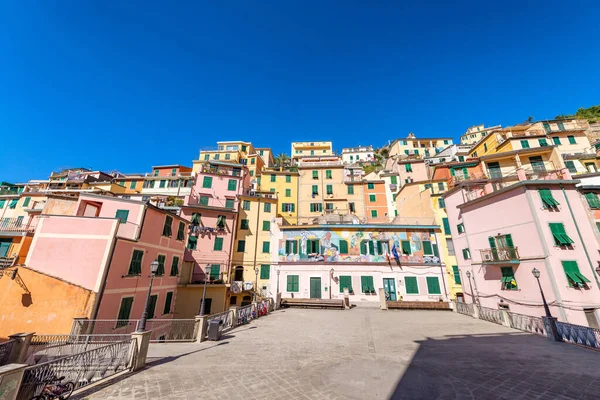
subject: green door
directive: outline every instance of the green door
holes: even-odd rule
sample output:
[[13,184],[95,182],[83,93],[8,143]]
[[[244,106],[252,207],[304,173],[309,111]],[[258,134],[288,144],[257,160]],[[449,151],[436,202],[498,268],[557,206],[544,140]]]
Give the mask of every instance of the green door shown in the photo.
[[397,296],[396,291],[395,282],[393,278],[384,278],[383,280],[383,284],[386,295],[387,300],[391,301],[395,301],[397,300]]
[[12,241],[4,241],[0,242],[0,257],[6,257],[8,253],[8,251],[11,245]]
[[321,278],[319,277],[311,277],[310,280],[310,298],[320,299],[321,297]]

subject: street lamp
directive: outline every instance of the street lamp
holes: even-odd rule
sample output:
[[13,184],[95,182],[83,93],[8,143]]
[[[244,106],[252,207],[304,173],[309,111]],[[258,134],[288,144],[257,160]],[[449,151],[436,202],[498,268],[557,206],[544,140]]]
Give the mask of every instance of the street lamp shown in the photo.
[[471,279],[471,272],[467,270],[466,273],[469,283],[471,291],[472,300],[473,304],[477,304],[473,289],[472,283],[470,277]]
[[203,293],[200,308],[200,316],[204,316],[205,314],[205,298],[207,285],[208,277],[206,272],[209,267],[207,264],[205,271],[203,291]]
[[543,302],[544,307],[546,315],[546,317],[552,317],[542,289],[541,284],[539,279],[541,274],[539,270],[538,269],[534,267],[531,272],[536,279],[538,284]]
[[154,260],[150,266],[151,273],[149,286],[147,296],[143,313],[137,331],[140,332],[144,332],[146,329],[146,323],[148,315],[148,309],[151,296],[151,292],[152,288],[153,280],[160,264],[159,264],[158,260]]
[[256,275],[255,282],[255,287],[254,298],[254,302],[258,301],[257,300],[258,283],[257,285],[258,277],[258,269],[255,265],[254,271],[255,269],[255,277]]

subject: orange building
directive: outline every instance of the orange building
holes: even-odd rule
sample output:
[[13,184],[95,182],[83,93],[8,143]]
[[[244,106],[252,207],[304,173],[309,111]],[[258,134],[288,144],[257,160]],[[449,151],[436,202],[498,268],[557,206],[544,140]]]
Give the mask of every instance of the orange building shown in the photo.
[[386,193],[384,180],[370,180],[363,182],[365,211],[367,222],[389,222],[393,216],[388,216],[388,210]]

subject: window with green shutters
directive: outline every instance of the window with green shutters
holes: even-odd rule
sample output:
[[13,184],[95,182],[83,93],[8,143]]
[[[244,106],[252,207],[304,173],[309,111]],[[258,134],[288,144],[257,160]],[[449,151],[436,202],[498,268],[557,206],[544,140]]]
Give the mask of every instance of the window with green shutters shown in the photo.
[[596,226],[599,233],[600,233],[600,222],[596,222]]
[[209,160],[210,158],[210,154],[205,154],[204,159],[205,160]]
[[391,183],[392,184],[397,184],[397,176],[392,176],[390,177]]
[[318,240],[307,240],[307,247],[306,245],[307,250],[307,254],[311,254],[320,253],[320,241]]
[[410,164],[405,164],[405,168],[406,172],[413,172],[412,167],[412,165]]
[[199,204],[205,206],[207,206],[209,203],[209,197],[207,196],[200,196],[200,199]]
[[286,183],[291,183],[291,175],[286,175],[285,178]]
[[299,292],[299,276],[297,275],[288,275],[287,278],[287,284],[286,291],[289,292]]
[[173,296],[173,292],[167,292],[166,294],[164,307],[163,310],[163,315],[169,314],[171,311],[172,300]]
[[241,219],[240,222],[240,229],[245,230],[249,229],[249,220],[247,219]]
[[369,190],[373,190],[374,188],[374,183],[369,183],[368,182],[367,187]]
[[333,185],[326,185],[326,192],[328,195],[332,195],[333,193]]
[[132,297],[121,298],[120,306],[117,318],[118,319],[117,323],[117,327],[126,326],[131,316],[131,312],[134,298]]
[[404,150],[404,153],[407,155],[409,155],[409,150]]
[[310,211],[313,212],[322,212],[322,204],[320,203],[310,203]]
[[467,260],[471,258],[470,250],[467,248],[466,248],[462,250],[462,254],[464,259]]
[[354,186],[352,185],[347,185],[347,192],[349,195],[353,195],[354,193]]
[[218,251],[222,251],[223,247],[223,238],[219,237],[216,237],[214,243],[214,245],[213,250]]
[[256,163],[256,159],[255,158],[251,158],[251,165],[254,165]]
[[162,236],[171,237],[172,235],[172,225],[173,219],[172,217],[167,215],[165,218],[165,222],[163,228]]
[[454,265],[452,267],[454,279],[456,284],[461,284],[461,279],[460,272],[458,266]]
[[263,221],[262,230],[265,231],[270,231],[270,221]]
[[158,268],[156,274],[156,276],[160,276],[164,275],[165,269],[166,256],[164,255],[158,255],[157,258],[158,264],[159,262]]
[[318,195],[318,185],[312,185],[312,195]]
[[271,212],[271,203],[265,203],[263,208],[264,212],[269,213]]
[[178,225],[178,230],[176,240],[183,241],[185,237],[185,223],[180,221]]
[[418,286],[417,277],[407,276],[404,280],[405,282],[406,294],[419,294],[419,291]]
[[441,208],[445,208],[445,200],[442,198],[438,198],[438,207]]
[[270,251],[270,242],[268,241],[263,241],[262,246],[262,252],[265,253],[269,253]]
[[569,143],[570,144],[575,144],[577,143],[575,137],[573,136],[567,136]]
[[402,240],[404,241],[401,241],[401,246],[402,254],[407,255],[411,255],[412,253],[410,242],[411,241],[406,240]]
[[542,139],[538,139],[539,144],[541,147],[545,147],[548,146],[547,140],[544,138],[540,138]]
[[551,128],[549,124],[548,123],[544,123],[543,126],[546,132],[547,133],[551,132]]
[[451,232],[450,226],[448,218],[444,217],[446,218],[442,218],[443,224],[444,232],[446,235],[450,235],[451,233]]
[[135,189],[136,185],[136,181],[131,181],[129,187],[131,189]]
[[250,210],[250,201],[246,200],[243,200],[242,202],[242,206],[243,210],[247,210],[246,211]]
[[344,293],[344,289],[348,289],[348,291],[351,295],[353,293],[352,286],[352,281],[351,276],[339,276],[339,285],[340,293]]
[[528,149],[530,148],[529,141],[527,140],[522,140],[520,141],[522,149]]
[[550,223],[549,226],[556,246],[571,246],[574,242],[566,233],[563,223]]
[[211,177],[205,176],[203,179],[203,188],[212,188],[212,184],[213,178]]
[[286,254],[298,254],[298,241],[296,240],[286,240],[286,245],[285,250],[286,248]]
[[21,207],[26,208],[28,206],[31,200],[31,198],[29,197],[25,197],[23,204],[23,206]]
[[518,288],[516,280],[514,275],[514,271],[512,267],[501,267],[501,271],[502,277],[501,275],[502,290],[518,290]]
[[488,170],[489,170],[490,178],[495,179],[503,178],[502,177],[502,171],[499,162],[491,162],[487,164]]
[[144,253],[144,251],[140,250],[134,250],[132,254],[132,256],[128,272],[128,275],[137,275],[141,274],[142,266],[142,261]]
[[566,161],[565,162],[565,166],[568,168],[569,172],[573,173],[577,173],[577,170],[574,161],[568,160]]
[[375,218],[378,217],[378,211],[376,210],[371,210],[371,217]]
[[285,197],[291,197],[291,189],[285,189]]
[[561,204],[552,196],[552,193],[550,189],[545,188],[537,190],[539,193],[543,204],[545,208],[549,208],[553,209],[557,207]]
[[372,276],[361,276],[361,289],[362,293],[367,294],[374,294],[375,290]]
[[188,236],[188,241],[187,248],[193,250],[197,248],[197,237],[195,236],[190,236],[192,235]]
[[318,170],[313,170],[312,173],[312,178],[314,179],[318,179],[319,175],[318,177]]
[[433,250],[431,241],[422,241],[423,250],[423,254],[426,255],[433,255]]
[[332,179],[332,170],[326,170],[326,179]]
[[235,202],[233,199],[226,199],[225,202],[225,208],[234,208]]
[[559,137],[552,137],[553,143],[555,145],[561,145],[561,142]]
[[441,294],[441,290],[440,286],[439,279],[438,277],[426,277],[426,279],[428,294],[433,294],[433,295],[437,294]]
[[560,122],[558,123],[557,124],[558,128],[560,131],[564,131],[565,130],[564,123]]
[[225,229],[226,227],[226,216],[222,215],[218,215],[217,217],[216,224],[216,228],[221,229]]
[[115,218],[119,220],[122,223],[126,223],[128,218],[129,212],[129,210],[117,210],[115,216]]
[[376,195],[372,194],[370,194],[369,197],[369,202],[376,202]]
[[414,154],[418,155],[419,154],[419,150],[417,149],[416,149],[412,152],[414,152]]
[[237,188],[237,181],[233,179],[229,179],[231,180],[228,180],[228,190],[231,191],[235,191]]
[[487,152],[488,150],[487,143],[484,143],[484,152]]
[[220,264],[212,264],[208,270],[209,279],[212,281],[221,279],[220,268],[221,270]]
[[237,252],[245,252],[245,240],[238,240]]
[[344,240],[340,240],[339,243],[339,253],[342,254],[348,254],[349,247],[348,246],[348,241]]
[[570,287],[583,287],[591,281],[585,277],[579,270],[578,265],[576,261],[561,261],[564,271],[567,277],[568,282]]
[[260,279],[270,279],[270,265],[261,265],[260,270]]
[[166,186],[166,180],[160,180],[159,188],[165,188]]
[[171,269],[170,272],[170,276],[177,276],[179,272],[178,267],[179,261],[179,257],[177,256],[173,256],[172,261]]
[[295,204],[293,203],[282,203],[282,212],[295,212]]
[[461,223],[457,225],[457,229],[458,233],[464,233],[465,231],[464,225],[465,224]]
[[585,196],[586,200],[590,209],[599,209],[600,207],[600,202],[598,197],[596,193],[586,193]]

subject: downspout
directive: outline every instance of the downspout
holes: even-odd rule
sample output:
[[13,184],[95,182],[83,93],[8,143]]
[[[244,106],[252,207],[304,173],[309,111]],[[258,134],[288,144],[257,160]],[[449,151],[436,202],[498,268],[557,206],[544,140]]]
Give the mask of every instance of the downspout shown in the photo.
[[562,184],[560,184],[561,190],[565,199],[572,219],[575,225],[578,236],[583,246],[584,252],[588,261],[592,274],[599,289],[600,289],[600,283],[598,279],[597,275],[594,270],[593,264],[584,241],[577,222],[576,220],[569,201],[564,188]]

